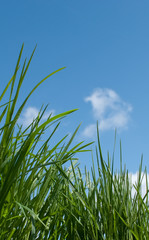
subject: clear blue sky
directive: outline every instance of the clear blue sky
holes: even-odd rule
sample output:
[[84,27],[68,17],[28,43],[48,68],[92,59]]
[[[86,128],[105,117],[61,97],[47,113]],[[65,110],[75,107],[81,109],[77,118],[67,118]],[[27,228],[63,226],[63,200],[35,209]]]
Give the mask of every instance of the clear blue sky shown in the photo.
[[[115,0],[99,0],[94,1],[84,0],[80,1],[60,0],[30,0],[23,1],[16,0],[0,2],[0,86],[3,88],[12,75],[21,46],[24,41],[25,47],[23,57],[29,57],[36,43],[37,48],[28,74],[21,93],[20,102],[38,81],[51,72],[66,65],[66,69],[58,73],[50,79],[45,82],[32,96],[26,107],[26,111],[22,117],[25,121],[31,112],[36,113],[43,103],[45,104],[49,103],[49,111],[53,110],[55,114],[75,108],[80,109],[67,118],[62,125],[66,132],[72,132],[81,121],[82,125],[76,139],[78,141],[84,139],[88,142],[96,139],[95,126],[97,120],[99,120],[101,141],[105,160],[108,149],[112,155],[114,136],[114,130],[117,126],[117,137],[115,167],[119,169],[119,141],[122,140],[123,160],[129,170],[134,173],[138,170],[142,152],[144,156],[143,166],[148,166],[149,160],[149,112],[148,108],[149,104],[149,1],[127,0],[123,1]],[[81,155],[80,161],[90,167],[91,158],[87,155]]]

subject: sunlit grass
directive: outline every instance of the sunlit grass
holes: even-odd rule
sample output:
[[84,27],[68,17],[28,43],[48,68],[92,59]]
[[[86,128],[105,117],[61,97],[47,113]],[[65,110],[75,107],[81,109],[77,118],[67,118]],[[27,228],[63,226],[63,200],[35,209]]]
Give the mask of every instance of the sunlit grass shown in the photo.
[[[18,120],[27,101],[31,95],[41,83],[57,72],[64,68],[59,69],[41,80],[27,96],[27,97],[17,110],[16,105],[21,87],[23,81],[28,70],[34,51],[28,62],[25,61],[21,70],[19,65],[23,50],[22,46],[14,74],[4,90],[0,96],[0,102],[4,99],[6,93],[10,88],[10,95],[5,104],[1,104],[0,113],[0,122],[4,124],[0,129],[0,239],[27,239],[80,240],[96,240],[100,239],[115,240],[129,240],[134,239],[145,240],[149,239],[149,232],[148,185],[146,191],[146,195],[142,197],[140,193],[141,186],[142,160],[139,170],[139,176],[137,184],[135,185],[136,193],[132,197],[132,188],[127,170],[122,168],[122,160],[120,156],[120,172],[115,172],[113,167],[114,159],[110,160],[110,156],[104,161],[100,144],[99,132],[97,123],[97,137],[98,143],[95,151],[96,155],[96,159],[91,159],[92,163],[92,167],[90,171],[84,170],[84,174],[80,169],[76,158],[76,154],[87,150],[90,144],[79,143],[74,145],[73,140],[80,126],[79,125],[69,139],[65,135],[54,145],[52,140],[59,128],[60,122],[65,120],[63,118],[76,110],[74,109],[54,116],[50,115],[45,122],[41,122],[42,117],[46,110],[47,106],[40,111],[36,119],[25,129],[18,125]],[[47,139],[44,138],[45,134],[51,125],[50,132]],[[144,176],[148,182],[146,170]],[[14,87],[17,81],[16,91]]]

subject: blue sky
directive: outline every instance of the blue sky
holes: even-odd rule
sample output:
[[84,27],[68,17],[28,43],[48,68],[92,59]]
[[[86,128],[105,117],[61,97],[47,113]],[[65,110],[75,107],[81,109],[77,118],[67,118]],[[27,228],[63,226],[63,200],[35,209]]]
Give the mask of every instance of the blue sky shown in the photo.
[[[42,0],[22,1],[1,1],[0,14],[0,64],[1,68],[0,77],[0,84],[2,89],[12,75],[21,46],[23,42],[25,43],[23,57],[29,57],[36,44],[38,45],[28,73],[20,96],[20,103],[31,89],[45,76],[57,69],[66,66],[66,69],[58,73],[45,82],[33,95],[30,99],[22,116],[22,122],[29,121],[31,115],[35,116],[42,104],[49,104],[48,112],[53,111],[55,114],[75,108],[80,109],[63,121],[61,132],[73,132],[80,122],[82,122],[80,130],[76,138],[76,142],[82,140],[88,142],[96,139],[96,132],[95,128],[97,119],[99,123],[101,142],[105,161],[107,158],[107,149],[112,155],[115,131],[117,127],[117,137],[115,159],[115,168],[119,169],[119,141],[122,140],[123,160],[130,172],[136,173],[139,167],[142,153],[144,157],[143,165],[148,167],[149,159],[149,113],[148,109],[149,99],[149,13],[149,1],[128,0],[122,1],[117,0],[93,1],[84,0],[80,1],[60,0]],[[85,164],[90,168],[91,162],[90,154],[81,154],[80,159],[82,166]]]

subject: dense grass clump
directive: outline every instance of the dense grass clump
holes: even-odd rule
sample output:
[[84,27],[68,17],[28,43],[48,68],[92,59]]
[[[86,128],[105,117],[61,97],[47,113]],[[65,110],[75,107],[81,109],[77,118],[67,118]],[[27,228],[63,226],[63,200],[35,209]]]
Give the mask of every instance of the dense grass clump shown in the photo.
[[[9,240],[13,239],[32,240],[30,239],[67,240],[131,240],[135,239],[142,240],[149,239],[149,220],[148,197],[148,185],[146,191],[146,195],[142,197],[140,193],[141,185],[142,161],[139,171],[138,181],[135,186],[136,192],[132,197],[132,189],[128,172],[122,168],[122,159],[120,159],[121,165],[119,173],[113,171],[114,158],[111,163],[109,156],[106,164],[103,158],[100,143],[98,125],[97,126],[97,137],[98,143],[96,149],[97,170],[95,171],[94,159],[90,172],[85,169],[85,176],[80,170],[76,156],[77,152],[83,152],[90,144],[83,145],[83,141],[72,147],[73,140],[80,126],[78,126],[71,138],[68,141],[66,135],[55,144],[53,144],[53,138],[63,118],[76,110],[68,111],[55,116],[50,115],[44,123],[40,122],[47,107],[41,109],[37,118],[25,129],[17,124],[20,115],[28,99],[38,86],[53,74],[63,69],[59,69],[41,80],[29,94],[17,110],[16,105],[21,86],[24,79],[34,53],[31,56],[28,63],[24,62],[21,71],[19,68],[23,47],[22,46],[15,70],[13,75],[0,96],[0,102],[3,101],[5,93],[10,89],[9,99],[0,105],[0,120],[1,124],[0,131],[0,239]],[[45,134],[51,125],[49,139],[44,139]],[[16,79],[18,79],[18,83],[15,90]],[[146,181],[147,183],[147,172],[145,172]],[[20,78],[17,77],[20,72]]]

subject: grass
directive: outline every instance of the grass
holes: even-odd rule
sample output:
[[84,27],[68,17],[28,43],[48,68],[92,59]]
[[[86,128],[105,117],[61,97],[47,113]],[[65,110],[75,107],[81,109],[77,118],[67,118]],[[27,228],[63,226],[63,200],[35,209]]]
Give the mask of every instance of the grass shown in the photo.
[[[76,145],[73,144],[73,140],[80,126],[78,126],[69,140],[66,135],[54,145],[52,140],[58,129],[63,118],[75,111],[75,109],[57,115],[53,117],[50,114],[45,123],[41,122],[42,117],[47,107],[42,107],[37,118],[26,129],[16,124],[27,101],[36,88],[51,76],[64,68],[62,68],[50,74],[38,83],[25,99],[17,110],[16,105],[21,87],[23,81],[27,72],[34,53],[34,50],[28,62],[25,60],[20,70],[20,64],[23,48],[22,46],[13,76],[8,83],[0,96],[0,103],[4,98],[6,92],[10,91],[9,99],[0,106],[0,121],[2,125],[0,129],[0,239],[16,239],[29,240],[34,239],[65,240],[101,240],[130,240],[137,239],[142,240],[149,239],[149,219],[148,196],[148,185],[146,191],[146,195],[142,197],[140,193],[141,189],[142,160],[140,165],[138,181],[135,186],[136,192],[132,197],[132,188],[128,172],[126,168],[122,169],[122,160],[120,156],[120,172],[114,172],[114,154],[111,162],[110,155],[105,163],[100,144],[99,131],[97,122],[97,137],[98,143],[96,149],[96,165],[94,159],[92,159],[92,167],[90,171],[81,172],[76,155],[79,152],[87,151],[90,144],[85,144],[81,142]],[[44,137],[47,130],[52,125],[50,129],[50,136],[45,141]],[[147,183],[147,172],[145,169],[144,175]],[[15,85],[17,81],[16,90]]]

